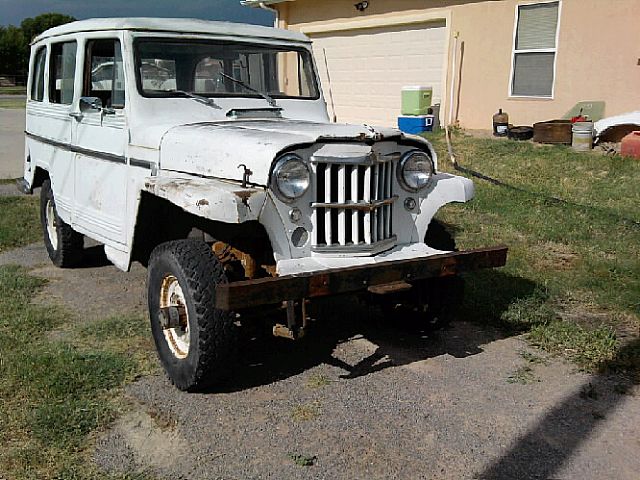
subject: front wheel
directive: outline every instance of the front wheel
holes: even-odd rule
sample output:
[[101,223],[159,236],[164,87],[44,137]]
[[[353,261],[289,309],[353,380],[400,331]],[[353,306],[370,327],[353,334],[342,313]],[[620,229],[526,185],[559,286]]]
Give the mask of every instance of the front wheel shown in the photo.
[[215,308],[215,290],[217,285],[228,282],[222,266],[207,243],[194,240],[179,240],[163,243],[154,249],[149,260],[148,279],[148,301],[152,332],[159,357],[168,376],[177,388],[188,391],[203,390],[228,376],[234,366],[237,341],[235,318],[233,314]]
[[50,258],[54,265],[64,268],[76,266],[82,259],[84,239],[83,235],[77,232],[60,218],[58,214],[50,180],[46,179],[43,183],[40,196],[40,217],[43,230],[45,247]]

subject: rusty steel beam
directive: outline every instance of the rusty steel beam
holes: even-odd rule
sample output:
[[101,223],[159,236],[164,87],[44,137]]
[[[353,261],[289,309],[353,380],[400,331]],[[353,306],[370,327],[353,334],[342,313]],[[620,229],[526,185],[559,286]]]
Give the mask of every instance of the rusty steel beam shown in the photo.
[[421,258],[369,265],[335,269],[317,272],[234,282],[217,286],[216,291],[216,307],[223,310],[241,310],[246,308],[279,303],[285,300],[295,300],[355,292],[379,285],[384,285],[396,282],[410,282],[430,278],[448,276],[479,269],[505,266],[508,248],[500,246],[444,254]]

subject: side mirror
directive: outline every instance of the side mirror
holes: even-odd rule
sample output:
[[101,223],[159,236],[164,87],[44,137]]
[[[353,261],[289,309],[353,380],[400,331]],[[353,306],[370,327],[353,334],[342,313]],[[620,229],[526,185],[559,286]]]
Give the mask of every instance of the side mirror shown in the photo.
[[83,112],[94,110],[100,111],[102,108],[102,100],[98,97],[81,97],[79,103],[80,111]]

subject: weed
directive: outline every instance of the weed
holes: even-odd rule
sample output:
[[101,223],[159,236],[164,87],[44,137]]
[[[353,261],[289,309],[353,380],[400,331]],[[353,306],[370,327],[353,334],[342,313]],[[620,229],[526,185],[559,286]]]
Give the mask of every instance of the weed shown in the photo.
[[313,466],[317,460],[316,455],[312,456],[301,454],[289,453],[289,457],[296,465],[305,467],[309,466]]
[[549,363],[547,359],[526,351],[522,351],[518,353],[524,360],[531,364],[535,364],[546,365]]
[[508,376],[507,381],[508,383],[525,385],[536,382],[540,381],[535,375],[532,368],[528,365],[517,368],[513,373]]
[[307,381],[306,386],[310,388],[315,389],[330,385],[332,382],[326,375],[319,373],[314,373],[309,376]]
[[313,420],[321,414],[320,403],[316,401],[312,402],[313,403],[297,405],[293,407],[291,412],[291,416],[294,421],[300,422]]

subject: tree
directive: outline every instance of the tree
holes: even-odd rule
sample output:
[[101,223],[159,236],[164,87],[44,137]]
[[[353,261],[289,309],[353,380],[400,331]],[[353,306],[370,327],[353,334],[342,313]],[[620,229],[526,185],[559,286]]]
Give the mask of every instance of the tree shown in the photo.
[[20,27],[16,27],[11,25],[7,27],[0,27],[0,74],[26,75],[28,68],[30,46],[29,45],[33,38],[48,29],[63,24],[74,21],[74,17],[58,13],[46,13],[32,18],[27,18],[22,21]]
[[21,28],[27,42],[31,42],[33,38],[48,29],[57,26],[77,20],[73,17],[68,15],[57,13],[45,13],[32,18],[26,18],[21,23]]
[[0,73],[19,74],[23,74],[26,72],[28,59],[28,44],[25,40],[22,30],[18,27],[11,25],[0,30]]

